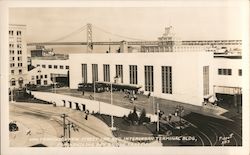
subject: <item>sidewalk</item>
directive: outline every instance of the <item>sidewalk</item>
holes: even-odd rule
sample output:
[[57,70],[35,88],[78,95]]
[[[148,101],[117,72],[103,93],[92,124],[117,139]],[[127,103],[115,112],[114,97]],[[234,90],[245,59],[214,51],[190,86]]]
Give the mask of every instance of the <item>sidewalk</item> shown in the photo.
[[[172,114],[174,114],[177,105],[180,105],[184,107],[184,111],[183,115],[189,114],[191,112],[199,113],[200,114],[209,116],[224,119],[228,119],[224,116],[221,115],[226,112],[228,111],[220,107],[204,106],[197,106],[185,103],[178,102],[164,99],[150,96],[149,99],[146,95],[142,95],[138,94],[137,96],[137,100],[135,100],[132,104],[128,98],[124,98],[125,94],[122,92],[113,92],[113,104],[126,108],[133,110],[134,106],[136,106],[137,110],[140,111],[144,108],[145,108],[146,112],[149,113],[153,114],[157,110],[156,107],[156,103],[159,103],[159,109],[165,113],[165,115]],[[84,96],[83,97],[82,93],[76,90],[72,90],[67,88],[62,88],[57,90],[57,93],[77,97],[88,99],[90,95],[94,97],[93,92],[85,92]],[[95,99],[98,101],[107,102],[105,103],[110,103],[110,92],[105,92],[101,93],[95,93]],[[153,99],[155,104],[154,106],[153,104]],[[153,111],[154,108],[154,112]]]

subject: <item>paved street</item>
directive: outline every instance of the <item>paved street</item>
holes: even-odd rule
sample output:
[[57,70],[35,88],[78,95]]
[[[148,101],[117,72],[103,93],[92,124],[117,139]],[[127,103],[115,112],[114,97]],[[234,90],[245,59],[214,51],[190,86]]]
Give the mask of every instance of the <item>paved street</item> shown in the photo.
[[[10,146],[30,146],[38,144],[42,144],[48,146],[62,146],[61,140],[60,138],[63,134],[62,119],[60,116],[63,112],[70,117],[66,118],[77,125],[78,131],[71,131],[71,135],[72,139],[71,141],[71,145],[78,144],[80,140],[76,138],[89,138],[96,139],[109,137],[112,138],[113,136],[108,126],[98,119],[94,117],[89,115],[88,120],[85,120],[85,115],[84,113],[62,107],[54,107],[51,105],[42,104],[24,103],[10,103],[10,120],[16,121],[20,131],[10,132]],[[26,135],[27,130],[31,130],[31,134]],[[104,144],[103,140],[99,141]],[[92,145],[98,145],[97,143]]]

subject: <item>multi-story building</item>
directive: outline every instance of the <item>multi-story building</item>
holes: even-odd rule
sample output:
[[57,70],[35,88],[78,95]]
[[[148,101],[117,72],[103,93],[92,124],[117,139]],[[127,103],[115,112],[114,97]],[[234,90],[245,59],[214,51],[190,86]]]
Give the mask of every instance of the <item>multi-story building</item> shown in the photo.
[[218,56],[214,56],[213,64],[214,68],[214,73],[213,71],[214,79],[214,87],[213,85],[214,93],[218,95],[216,96],[223,97],[223,95],[226,100],[227,98],[226,102],[231,102],[227,104],[240,104],[241,102],[242,88],[242,60],[240,56],[216,55]]
[[26,26],[24,25],[10,24],[9,27],[9,80],[10,88],[20,88],[24,86],[27,82],[27,52],[25,34],[26,30]]
[[140,86],[142,91],[146,94],[150,93],[155,96],[158,97],[175,101],[197,105],[202,105],[205,97],[213,94],[213,66],[212,68],[213,53],[207,52],[167,52],[163,53],[126,53],[86,54],[69,54],[70,78],[70,89],[77,89],[79,83],[83,82],[88,83],[92,83],[93,81],[106,82],[114,82],[114,77],[119,77],[119,82],[125,84],[131,84]]
[[34,57],[32,58],[31,59],[31,65],[36,67],[29,71],[28,70],[28,75],[29,83],[39,85],[48,85],[54,82],[58,82],[63,83],[66,85],[68,85],[69,60],[67,58],[66,60],[62,59],[51,59],[54,57]]

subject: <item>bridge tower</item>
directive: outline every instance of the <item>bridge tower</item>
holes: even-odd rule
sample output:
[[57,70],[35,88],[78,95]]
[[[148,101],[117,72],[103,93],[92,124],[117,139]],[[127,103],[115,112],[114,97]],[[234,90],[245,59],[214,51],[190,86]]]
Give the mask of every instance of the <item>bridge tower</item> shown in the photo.
[[87,26],[87,51],[88,53],[92,52],[93,48],[92,37],[92,24],[88,23]]

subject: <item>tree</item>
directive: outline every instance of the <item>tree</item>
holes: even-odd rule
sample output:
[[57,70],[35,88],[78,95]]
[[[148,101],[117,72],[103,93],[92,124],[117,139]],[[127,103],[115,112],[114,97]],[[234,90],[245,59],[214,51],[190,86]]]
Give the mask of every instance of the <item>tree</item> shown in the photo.
[[146,111],[144,107],[143,110],[141,112],[139,119],[139,124],[141,124],[146,121]]

